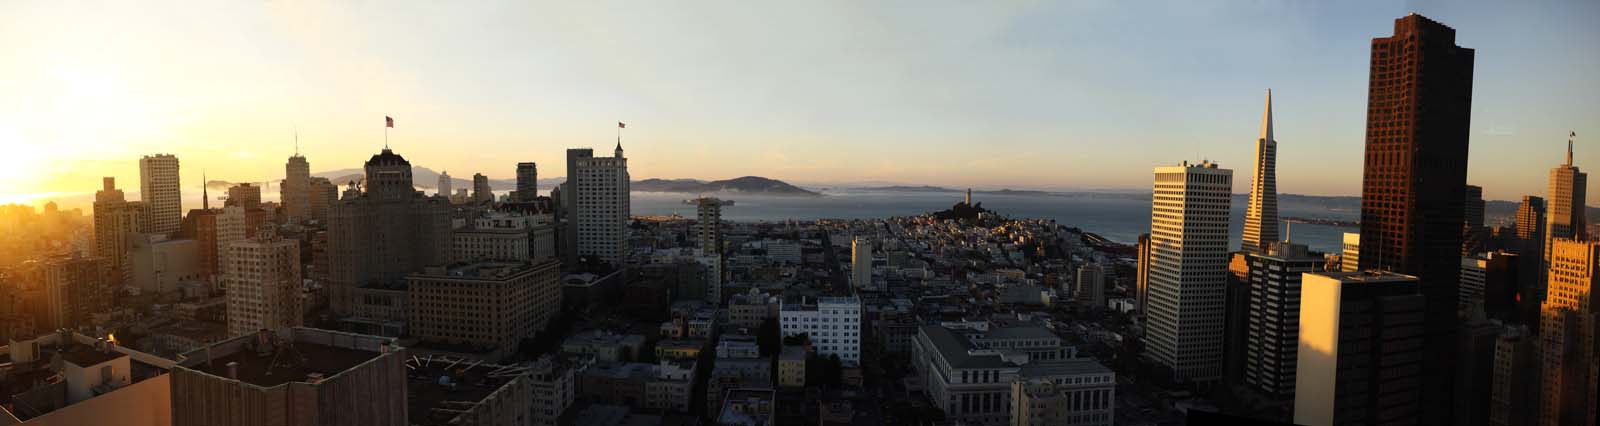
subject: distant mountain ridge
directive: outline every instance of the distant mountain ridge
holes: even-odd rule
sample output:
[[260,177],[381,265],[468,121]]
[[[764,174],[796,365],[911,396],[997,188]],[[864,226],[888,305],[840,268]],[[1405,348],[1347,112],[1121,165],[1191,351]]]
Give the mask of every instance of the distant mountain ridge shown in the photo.
[[773,195],[814,197],[822,194],[795,186],[779,180],[754,176],[746,176],[732,179],[710,181],[703,181],[695,179],[660,179],[654,178],[632,182],[632,190],[639,192],[702,193],[720,193],[724,192]]

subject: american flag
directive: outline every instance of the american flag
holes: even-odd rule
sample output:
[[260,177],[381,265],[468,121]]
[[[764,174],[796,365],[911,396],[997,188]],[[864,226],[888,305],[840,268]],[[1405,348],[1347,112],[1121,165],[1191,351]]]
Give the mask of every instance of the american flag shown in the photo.
[[619,128],[625,128],[625,123],[621,122],[619,122],[618,125]]
[[394,126],[394,119],[391,117],[387,116],[385,117],[386,123],[386,127],[391,128],[395,127]]

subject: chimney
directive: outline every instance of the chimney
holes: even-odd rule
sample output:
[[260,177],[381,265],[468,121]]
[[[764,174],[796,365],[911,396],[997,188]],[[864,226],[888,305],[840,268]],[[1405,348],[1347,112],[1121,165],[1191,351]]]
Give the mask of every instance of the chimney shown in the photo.
[[239,362],[230,362],[226,364],[227,370],[228,378],[235,380],[238,380],[238,370]]

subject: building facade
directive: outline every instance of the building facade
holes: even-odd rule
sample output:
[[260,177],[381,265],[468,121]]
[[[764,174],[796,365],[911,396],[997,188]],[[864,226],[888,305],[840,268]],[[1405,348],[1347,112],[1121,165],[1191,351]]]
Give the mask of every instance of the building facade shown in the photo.
[[1423,357],[1423,315],[1425,299],[1418,291],[1418,281],[1415,277],[1383,272],[1329,272],[1303,274],[1301,298],[1319,302],[1302,304],[1299,315],[1299,343],[1296,367],[1293,423],[1310,426],[1361,424],[1418,424],[1421,411],[1422,364],[1430,361]]
[[444,264],[450,256],[451,235],[450,206],[443,198],[423,196],[413,188],[411,166],[403,157],[386,149],[365,163],[366,180],[364,185],[353,185],[331,209],[327,229],[330,303],[337,314],[348,315],[354,311],[353,293],[356,288],[373,284],[391,284],[403,281],[406,274],[419,270],[424,266]]
[[1178,379],[1207,383],[1220,379],[1223,373],[1224,307],[1220,302],[1224,297],[1227,276],[1229,221],[1232,185],[1232,171],[1209,162],[1194,164],[1186,162],[1178,166],[1156,168],[1150,244],[1146,341],[1146,355],[1171,369]]
[[530,162],[522,162],[517,164],[516,175],[516,189],[512,197],[514,202],[533,202],[537,197],[537,178],[538,176],[536,163]]
[[521,339],[530,339],[542,332],[560,309],[562,297],[560,289],[559,262],[551,259],[534,263],[508,262],[483,262],[428,268],[407,278],[409,297],[409,326],[412,336],[425,341],[512,352],[518,349]]
[[853,367],[861,362],[862,322],[862,308],[860,299],[853,297],[822,297],[814,299],[803,298],[783,301],[780,307],[780,328],[782,336],[786,337],[804,334],[809,337],[817,354],[824,357],[837,355],[844,366]]
[[297,152],[288,158],[285,164],[285,176],[279,188],[280,200],[285,218],[291,223],[301,223],[312,216],[311,212],[310,189],[311,181],[309,161]]
[[142,157],[140,161],[141,199],[146,209],[143,220],[144,228],[141,232],[171,235],[180,229],[181,215],[181,188],[179,178],[179,159],[171,154],[156,154]]
[[1595,308],[1593,291],[1600,280],[1600,242],[1579,241],[1561,238],[1553,241],[1549,252],[1550,264],[1546,297],[1541,306],[1540,343],[1542,369],[1540,415],[1542,425],[1596,424],[1597,384],[1600,380],[1600,361],[1597,357],[1596,335],[1600,320]]
[[288,327],[297,327],[303,324],[301,297],[303,287],[299,245],[297,240],[279,238],[274,232],[260,232],[253,238],[236,241],[227,245],[222,278],[227,297],[228,336],[235,337],[256,333],[260,330],[275,330]]
[[1302,288],[1302,274],[1309,272],[1319,272],[1323,264],[1321,257],[1312,256],[1303,244],[1273,243],[1264,253],[1248,256],[1249,285],[1248,324],[1246,342],[1244,380],[1255,390],[1277,400],[1292,400],[1296,384],[1295,375],[1299,344],[1298,338]]
[[[568,159],[574,166],[573,193],[567,196],[573,200],[572,209],[576,243],[576,255],[581,256],[593,256],[612,265],[622,265],[627,257],[626,227],[631,215],[630,189],[631,185],[626,158],[619,143],[612,157],[581,156]],[[574,151],[569,150],[569,158]]]

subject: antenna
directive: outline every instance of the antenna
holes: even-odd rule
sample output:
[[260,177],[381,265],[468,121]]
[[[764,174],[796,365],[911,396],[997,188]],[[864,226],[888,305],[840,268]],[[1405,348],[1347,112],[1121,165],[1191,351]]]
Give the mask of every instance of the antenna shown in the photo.
[[298,135],[297,125],[294,130],[295,156],[300,156],[299,150]]

